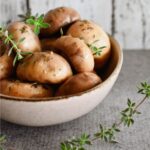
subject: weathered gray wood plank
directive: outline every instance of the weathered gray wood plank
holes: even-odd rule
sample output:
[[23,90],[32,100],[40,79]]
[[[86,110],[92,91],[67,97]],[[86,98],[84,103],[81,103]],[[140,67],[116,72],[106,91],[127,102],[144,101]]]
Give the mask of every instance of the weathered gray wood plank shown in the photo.
[[11,20],[16,20],[18,14],[20,14],[26,12],[27,6],[27,2],[29,2],[28,8],[29,7],[33,8],[32,9],[33,14],[39,13],[44,13],[53,8],[61,6],[67,6],[72,7],[78,10],[83,18],[92,20],[96,22],[102,26],[107,32],[113,34],[118,40],[121,45],[124,49],[148,49],[150,50],[150,14],[150,0],[94,0],[90,0],[92,1],[86,0],[44,0],[40,1],[34,0],[0,0],[0,25],[5,24]]
[[20,14],[24,13],[26,10],[26,0],[14,0],[16,1],[12,0],[0,0],[0,25],[2,25],[6,24],[12,20],[16,20],[17,19],[17,15]]
[[106,1],[106,0],[70,0],[42,0],[42,2],[37,3],[37,0],[30,0],[30,5],[32,9],[33,14],[40,13],[44,13],[53,8],[60,6],[67,6],[72,7],[79,11],[80,15],[81,13],[82,18],[89,19],[94,21],[101,25],[107,32],[111,33],[111,0],[107,0],[107,4]]
[[143,20],[143,35],[144,39],[143,40],[144,44],[143,47],[150,50],[150,0],[141,0],[141,5]]
[[150,28],[150,18],[149,20],[150,14],[150,1],[148,0],[114,0],[115,4],[114,3],[115,9],[114,11],[115,15],[115,32],[114,34],[115,36],[120,42],[124,49],[133,49],[150,48],[150,34],[149,36]]

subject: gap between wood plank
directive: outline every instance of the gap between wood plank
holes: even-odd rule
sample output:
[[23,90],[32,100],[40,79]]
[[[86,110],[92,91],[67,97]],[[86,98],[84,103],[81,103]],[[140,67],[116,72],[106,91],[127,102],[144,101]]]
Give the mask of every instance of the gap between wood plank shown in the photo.
[[30,5],[30,0],[26,0],[26,8],[27,12],[31,10]]
[[115,6],[116,0],[112,0],[112,12],[111,25],[111,33],[113,37],[116,31],[116,26],[115,15],[115,11],[116,7]]
[[139,0],[139,4],[141,9],[141,19],[143,32],[142,33],[142,41],[143,47],[145,50],[146,45],[145,47],[146,35],[146,21],[144,11],[143,5],[141,1],[142,0]]

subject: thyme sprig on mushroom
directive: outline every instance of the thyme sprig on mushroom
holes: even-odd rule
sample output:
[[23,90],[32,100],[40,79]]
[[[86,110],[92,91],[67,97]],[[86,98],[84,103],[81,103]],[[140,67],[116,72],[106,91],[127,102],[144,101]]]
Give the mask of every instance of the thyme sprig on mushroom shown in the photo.
[[98,40],[97,40],[95,41],[91,44],[87,44],[88,47],[92,50],[93,54],[93,55],[100,56],[102,52],[103,49],[107,47],[105,46],[98,47],[94,45],[97,41],[100,41]]
[[46,28],[50,27],[50,24],[44,22],[44,14],[38,15],[37,13],[34,17],[33,14],[32,16],[31,9],[27,9],[29,10],[24,14],[20,14],[18,15],[21,19],[23,21],[28,24],[33,26],[34,33],[37,35],[40,33],[40,29],[42,28]]
[[10,46],[10,48],[8,52],[8,56],[10,56],[14,50],[15,54],[15,56],[13,62],[13,66],[15,66],[16,62],[19,61],[24,58],[25,55],[32,54],[31,52],[23,52],[19,49],[18,45],[25,40],[25,38],[21,38],[18,42],[16,42],[13,40],[13,36],[10,34],[9,33],[7,30],[1,27],[0,28],[0,38],[4,43],[5,44],[8,46]]
[[92,50],[93,54],[93,55],[100,56],[102,52],[103,49],[107,47],[106,46],[98,47],[95,46],[91,44],[92,45],[88,44],[89,48]]
[[25,22],[30,25],[33,25],[34,27],[34,32],[37,36],[40,32],[40,29],[43,28],[47,28],[51,25],[49,24],[44,22],[44,15],[43,14],[39,16],[38,14],[34,16],[27,16],[30,17],[26,19]]

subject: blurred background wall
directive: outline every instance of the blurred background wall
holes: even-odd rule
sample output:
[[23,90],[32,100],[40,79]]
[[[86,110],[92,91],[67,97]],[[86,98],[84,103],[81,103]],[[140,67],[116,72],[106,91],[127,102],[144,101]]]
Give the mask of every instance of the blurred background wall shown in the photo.
[[27,9],[31,8],[33,14],[40,13],[38,14],[44,13],[49,10],[56,7],[61,6],[67,6],[72,7],[79,11],[82,17],[83,18],[92,20],[96,22],[102,26],[107,32],[115,37],[120,43],[122,47],[126,50],[140,49],[145,50],[150,50],[150,0],[0,0],[0,24],[6,24],[11,21],[17,19],[17,15],[25,13]]

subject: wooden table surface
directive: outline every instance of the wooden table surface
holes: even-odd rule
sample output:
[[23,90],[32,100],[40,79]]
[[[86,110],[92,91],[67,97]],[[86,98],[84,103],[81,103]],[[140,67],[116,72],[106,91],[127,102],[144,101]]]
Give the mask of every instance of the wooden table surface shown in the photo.
[[[13,124],[3,121],[1,121],[1,133],[7,136],[7,141],[5,145],[6,150],[60,150],[59,146],[61,141],[63,141],[70,137],[74,136],[72,135],[78,136],[85,132],[88,133],[94,133],[98,130],[99,123],[106,125],[110,125],[114,122],[120,117],[119,113],[122,109],[126,107],[126,103],[128,96],[135,101],[138,101],[141,97],[141,95],[137,94],[137,86],[140,82],[145,81],[150,81],[150,51],[124,51],[124,61],[122,70],[118,79],[112,90],[102,103],[98,105],[95,109],[88,114],[80,118],[73,121],[67,123],[54,126],[44,127],[36,128],[38,127],[26,127]],[[142,114],[135,118],[135,124],[129,128],[125,127],[121,127],[122,132],[117,135],[117,138],[120,144],[107,144],[103,142],[97,142],[87,150],[150,150],[150,101],[148,101],[143,105],[141,106],[140,110]]]

